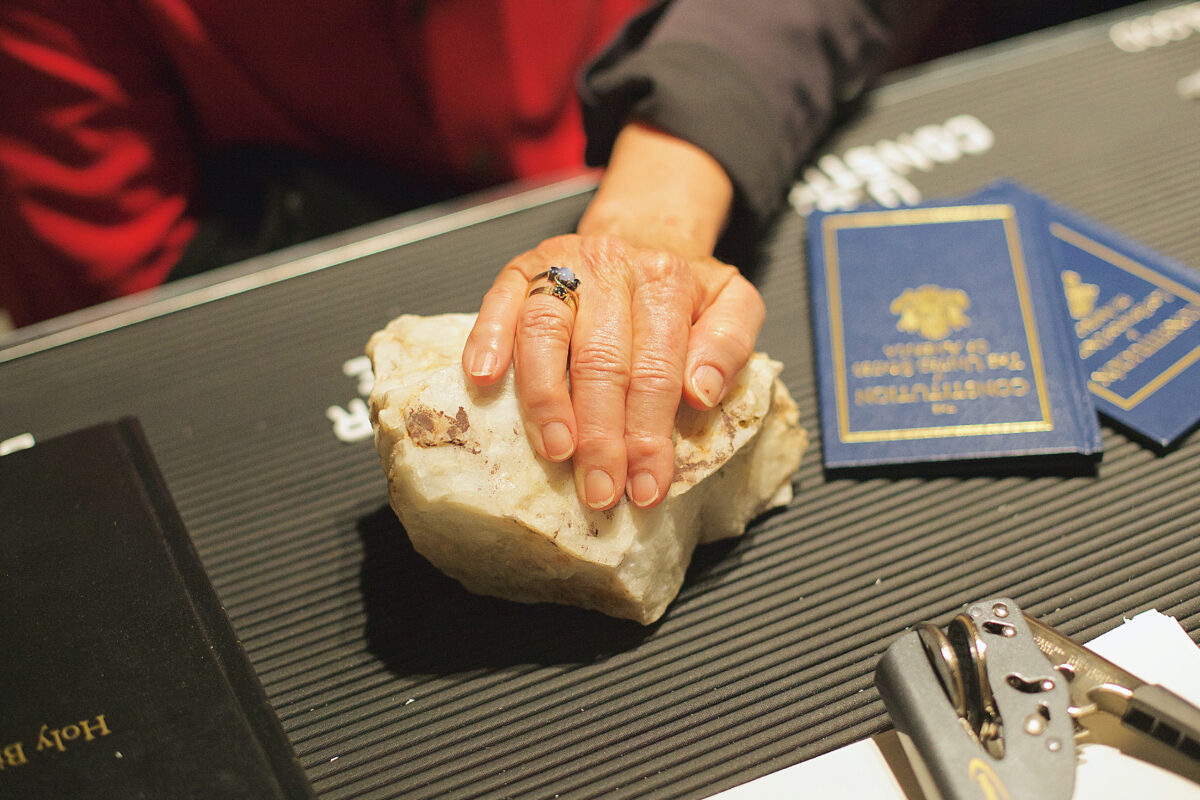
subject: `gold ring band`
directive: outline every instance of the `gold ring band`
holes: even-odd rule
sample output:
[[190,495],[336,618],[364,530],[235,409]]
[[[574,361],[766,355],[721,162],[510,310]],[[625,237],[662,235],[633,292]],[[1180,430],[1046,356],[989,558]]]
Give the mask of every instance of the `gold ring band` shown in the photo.
[[531,297],[537,294],[547,294],[556,297],[564,302],[571,309],[573,313],[577,312],[578,306],[578,301],[576,296],[573,291],[568,290],[556,285],[542,285],[532,288],[529,292],[527,296]]

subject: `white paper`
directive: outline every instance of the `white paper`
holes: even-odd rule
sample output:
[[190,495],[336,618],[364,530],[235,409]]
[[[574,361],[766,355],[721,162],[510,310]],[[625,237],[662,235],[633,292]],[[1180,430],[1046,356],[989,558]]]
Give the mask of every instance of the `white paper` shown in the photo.
[[[709,800],[779,800],[801,798],[820,800],[909,800],[887,764],[876,742],[870,738],[715,795]],[[1089,648],[1147,682],[1159,684],[1200,707],[1200,651],[1175,619],[1150,609],[1088,643]],[[1073,800],[1128,800],[1134,798],[1149,800],[1200,800],[1200,786],[1104,745],[1081,744]]]

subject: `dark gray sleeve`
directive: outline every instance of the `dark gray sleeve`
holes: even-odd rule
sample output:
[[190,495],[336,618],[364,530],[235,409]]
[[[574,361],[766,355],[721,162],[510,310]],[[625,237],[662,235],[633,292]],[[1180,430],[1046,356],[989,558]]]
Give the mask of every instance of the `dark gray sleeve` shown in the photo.
[[588,138],[587,159],[593,166],[607,162],[616,134],[628,119],[638,119],[696,144],[717,159],[735,183],[735,214],[756,227],[778,211],[797,170],[828,125],[839,102],[857,91],[889,40],[881,0],[661,0],[628,24],[619,37],[583,72],[580,89]]

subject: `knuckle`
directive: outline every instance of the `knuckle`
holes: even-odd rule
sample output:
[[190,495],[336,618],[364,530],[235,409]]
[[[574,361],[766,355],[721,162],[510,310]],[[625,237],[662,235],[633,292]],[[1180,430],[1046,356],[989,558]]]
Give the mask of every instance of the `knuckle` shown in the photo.
[[601,274],[607,271],[603,266],[623,263],[627,260],[628,252],[621,240],[613,236],[605,234],[597,234],[579,240],[583,260],[596,272]]
[[736,354],[749,350],[752,345],[750,333],[740,324],[730,321],[730,322],[712,327],[709,332],[710,342],[720,352]]
[[[546,302],[526,303],[520,318],[518,334],[529,335],[540,338],[551,338],[565,340],[569,338],[571,331],[571,326],[568,319],[561,310]],[[560,301],[551,298],[551,303],[557,303],[561,305]]]
[[651,462],[673,453],[673,444],[670,436],[646,431],[633,431],[625,433],[625,445],[630,461]]
[[611,473],[619,466],[627,463],[627,455],[620,430],[614,431],[595,425],[580,424],[577,434],[577,441],[574,459],[576,466],[586,469],[590,466],[606,466]]
[[485,294],[481,305],[487,307],[500,307],[509,306],[520,301],[521,295],[509,284],[501,282],[496,282]]
[[631,388],[636,390],[664,394],[679,390],[682,385],[682,366],[663,358],[643,357],[637,360],[632,367],[630,374]]
[[765,302],[756,287],[739,274],[736,276],[736,280],[743,284],[745,289],[744,293],[751,312],[759,319],[765,317]]
[[729,271],[728,278],[722,286],[722,292],[735,291],[740,301],[749,304],[750,309],[761,311],[765,311],[765,305],[761,295],[756,286],[737,270],[733,267],[725,266]]
[[578,234],[560,234],[543,240],[538,249],[539,252],[560,252],[576,245],[580,238]]
[[641,282],[654,285],[673,285],[678,284],[686,273],[687,269],[686,261],[679,255],[663,252],[657,252],[652,255],[646,256],[639,261],[638,275]]
[[629,378],[629,370],[622,348],[614,342],[601,338],[594,338],[589,341],[576,343],[573,350],[572,365],[572,377],[576,380],[597,380],[614,381],[622,387],[627,387]]
[[715,294],[725,291],[735,284],[740,283],[748,283],[741,274],[738,269],[715,258],[702,259],[701,265],[706,284]]
[[619,441],[619,435],[615,437],[611,431],[596,426],[580,424],[578,434],[576,451],[578,455],[578,460],[592,463],[596,463],[614,460],[616,450],[613,446],[615,441]]
[[554,413],[561,407],[558,395],[546,382],[536,381],[520,388],[521,403],[529,415],[539,422],[553,416],[556,417],[561,415]]

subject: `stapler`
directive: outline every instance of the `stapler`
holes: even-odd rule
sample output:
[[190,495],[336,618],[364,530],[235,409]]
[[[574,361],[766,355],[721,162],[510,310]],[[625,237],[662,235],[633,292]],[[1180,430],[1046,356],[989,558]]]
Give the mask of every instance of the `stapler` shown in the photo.
[[931,800],[1070,800],[1074,786],[1077,741],[1103,743],[1200,783],[1200,709],[1162,687],[1145,682],[1022,611],[1013,599],[1000,597],[966,605],[944,628],[926,622],[900,636],[886,651],[876,670],[875,680],[922,792]]

